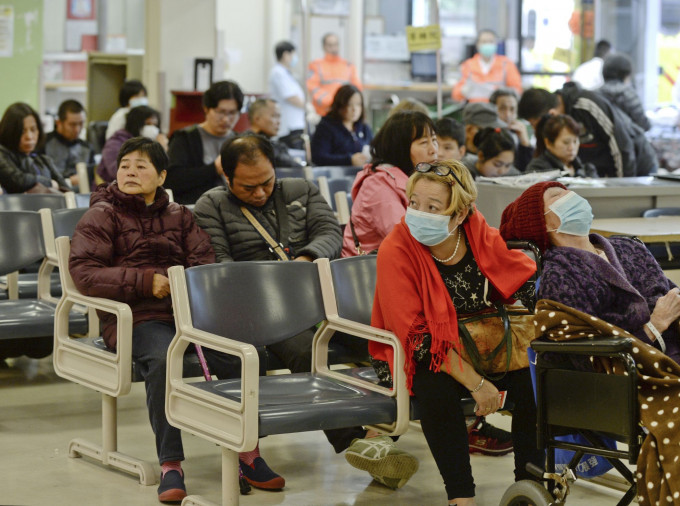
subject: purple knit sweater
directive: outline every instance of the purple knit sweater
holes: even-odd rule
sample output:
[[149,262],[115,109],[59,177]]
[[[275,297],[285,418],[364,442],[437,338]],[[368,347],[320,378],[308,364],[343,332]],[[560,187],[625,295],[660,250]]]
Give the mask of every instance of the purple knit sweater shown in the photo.
[[[664,274],[657,262],[644,245],[628,238],[617,238],[607,239],[597,234],[590,234],[590,242],[604,250],[609,262],[587,251],[569,247],[553,247],[545,252],[543,258],[543,271],[538,292],[539,298],[554,300],[623,328],[647,343],[651,342],[644,331],[644,324],[648,322],[657,300],[675,286]],[[667,346],[666,354],[680,363],[680,337],[676,323],[662,334]]]

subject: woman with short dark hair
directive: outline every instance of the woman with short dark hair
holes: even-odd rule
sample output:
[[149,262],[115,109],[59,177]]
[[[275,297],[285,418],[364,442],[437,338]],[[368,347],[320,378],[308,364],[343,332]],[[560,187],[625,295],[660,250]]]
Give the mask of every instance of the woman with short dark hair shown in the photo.
[[364,111],[363,96],[361,92],[356,86],[348,84],[340,87],[334,97],[330,110],[321,120],[317,126],[311,141],[312,160],[315,165],[338,166],[362,166],[370,160],[363,151],[365,146],[368,146],[373,138],[373,134],[370,128],[364,121]]
[[408,178],[413,172],[415,165],[421,162],[431,162],[437,159],[438,145],[433,121],[425,113],[414,111],[401,111],[390,116],[373,140],[371,147],[371,154],[373,161],[357,174],[351,192],[353,203],[352,207],[351,224],[345,227],[342,256],[353,256],[359,254],[356,242],[360,243],[362,250],[368,252],[376,249],[394,226],[403,216],[408,205],[405,189]]
[[[215,263],[215,256],[209,236],[196,223],[190,210],[170,201],[167,193],[162,186],[167,173],[168,158],[164,148],[157,142],[143,137],[134,137],[123,144],[117,156],[117,174],[114,182],[99,186],[92,195],[90,208],[78,223],[72,239],[69,269],[77,288],[86,295],[111,299],[127,303],[133,314],[132,359],[144,379],[150,421],[155,436],[158,459],[162,469],[158,497],[161,502],[180,502],[186,495],[183,472],[181,466],[184,454],[180,430],[170,425],[165,414],[165,390],[167,349],[176,332],[167,270],[174,265],[192,266]],[[242,461],[250,456],[251,472],[247,477],[255,487],[281,489],[286,482],[266,466],[258,451],[240,455]],[[240,365],[225,355],[206,349],[205,354],[211,372],[220,378],[232,377]],[[116,349],[116,317],[101,312],[102,334],[108,349]]]
[[118,169],[117,158],[120,149],[124,142],[134,137],[141,136],[146,137],[159,142],[163,148],[167,150],[168,142],[167,138],[164,134],[160,133],[160,114],[157,110],[145,105],[134,107],[128,112],[125,123],[125,127],[115,132],[106,142],[102,150],[102,158],[100,163],[96,170],[98,175],[106,182],[110,182],[114,180]]
[[597,171],[594,165],[590,163],[584,164],[578,156],[580,143],[581,127],[570,115],[546,115],[539,121],[536,131],[536,156],[527,167],[526,172],[543,172],[553,170],[565,171],[568,175],[578,177],[598,177]]
[[38,149],[44,144],[45,137],[39,116],[31,106],[25,103],[17,102],[7,108],[0,122],[0,186],[8,193],[21,193],[25,192],[40,193],[46,193],[62,191],[69,191],[69,187],[49,156],[37,153]]

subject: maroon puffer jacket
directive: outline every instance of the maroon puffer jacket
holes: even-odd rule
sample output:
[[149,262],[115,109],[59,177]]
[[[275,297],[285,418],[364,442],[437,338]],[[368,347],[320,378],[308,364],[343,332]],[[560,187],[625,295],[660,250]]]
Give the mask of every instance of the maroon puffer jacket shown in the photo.
[[[108,298],[129,304],[133,313],[134,325],[151,320],[173,322],[171,296],[159,300],[152,295],[152,281],[155,272],[167,276],[167,269],[175,264],[187,267],[215,262],[215,256],[208,235],[196,225],[190,210],[175,203],[170,203],[167,194],[162,188],[158,188],[154,203],[147,207],[142,196],[123,194],[115,182],[108,185],[100,185],[91,198],[91,206],[79,222],[72,238],[69,269],[77,288],[86,295]],[[112,349],[116,347],[115,317],[109,313],[99,312],[105,343]]]

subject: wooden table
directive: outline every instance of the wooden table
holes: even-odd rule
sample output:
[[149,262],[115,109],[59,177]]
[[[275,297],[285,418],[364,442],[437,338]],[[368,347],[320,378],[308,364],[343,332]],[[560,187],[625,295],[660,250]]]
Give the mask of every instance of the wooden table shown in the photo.
[[645,243],[656,242],[671,242],[680,241],[680,216],[662,216],[653,218],[630,217],[594,219],[591,228],[591,232],[600,234],[606,237],[614,235],[619,235],[636,236]]

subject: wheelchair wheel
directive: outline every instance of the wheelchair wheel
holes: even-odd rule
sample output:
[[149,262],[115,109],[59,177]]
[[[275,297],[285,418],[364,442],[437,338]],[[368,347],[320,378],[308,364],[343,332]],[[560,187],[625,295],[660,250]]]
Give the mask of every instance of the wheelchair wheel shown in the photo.
[[500,502],[500,506],[549,506],[553,504],[554,499],[544,486],[540,483],[529,480],[523,480],[515,483],[507,489]]

